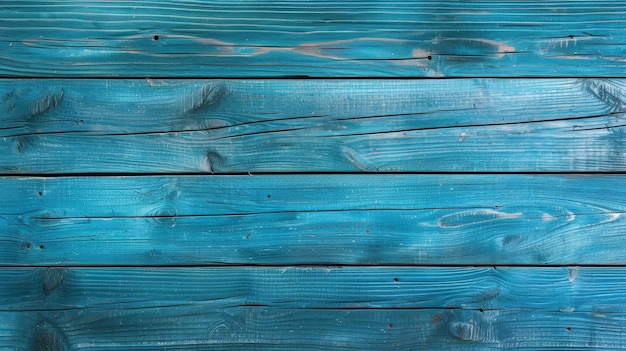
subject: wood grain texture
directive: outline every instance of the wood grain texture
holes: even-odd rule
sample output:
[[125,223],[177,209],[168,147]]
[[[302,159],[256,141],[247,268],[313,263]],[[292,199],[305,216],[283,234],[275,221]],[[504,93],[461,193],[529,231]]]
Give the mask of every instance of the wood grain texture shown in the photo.
[[0,291],[0,311],[42,311],[119,309],[124,310],[147,308],[180,306],[197,303],[209,303],[224,307],[261,306],[270,308],[303,309],[445,309],[563,312],[626,313],[626,278],[621,267],[486,267],[285,267],[186,267],[132,268],[128,267],[70,268],[55,267],[39,268],[1,268],[0,275],[3,287]]
[[623,3],[601,0],[579,1],[471,1],[467,2],[415,0],[382,2],[374,0],[345,1],[199,1],[193,0],[169,1],[43,1],[3,1],[0,44],[0,75],[23,77],[117,76],[122,77],[166,76],[173,77],[279,77],[290,76],[331,77],[366,76],[392,77],[559,76],[622,76],[626,66],[624,25],[626,8]]
[[246,176],[107,177],[0,178],[3,196],[0,202],[1,248],[2,265],[111,265],[268,264],[568,264],[625,264],[626,252],[623,245],[626,178],[621,176],[491,175],[378,175],[282,175]]
[[69,310],[38,312],[0,312],[0,342],[6,349],[17,350],[211,350],[341,350],[370,349],[396,351],[423,349],[448,351],[467,350],[619,350],[626,347],[626,341],[623,332],[626,316],[622,313],[612,313],[513,311],[469,311],[449,309],[417,310],[410,309],[344,310],[323,309],[313,310],[272,308],[259,306],[225,308],[213,303],[197,303],[178,306],[130,309],[104,308],[100,310]]
[[582,171],[621,172],[626,170],[625,135],[626,81],[595,79],[460,79],[451,80],[139,80],[0,80],[0,172],[7,174],[120,173],[171,173],[346,172],[578,172]]

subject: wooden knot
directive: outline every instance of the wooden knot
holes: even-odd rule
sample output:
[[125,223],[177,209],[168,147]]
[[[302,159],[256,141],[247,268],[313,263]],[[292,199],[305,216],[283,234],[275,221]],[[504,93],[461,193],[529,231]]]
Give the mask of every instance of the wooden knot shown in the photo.
[[63,284],[65,275],[65,269],[59,268],[47,268],[44,274],[43,283],[43,290],[45,295],[49,294]]
[[57,328],[47,322],[38,323],[33,339],[32,350],[39,351],[61,351],[70,350],[65,335]]

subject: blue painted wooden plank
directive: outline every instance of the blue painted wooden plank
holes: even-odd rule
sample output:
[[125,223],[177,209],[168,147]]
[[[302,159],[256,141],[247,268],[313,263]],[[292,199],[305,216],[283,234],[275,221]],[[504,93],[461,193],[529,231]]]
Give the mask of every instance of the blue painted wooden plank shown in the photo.
[[154,1],[46,1],[17,0],[3,2],[0,26],[0,76],[113,76],[128,77],[163,76],[192,77],[377,76],[383,77],[398,76],[428,77],[517,76],[622,76],[626,65],[624,53],[626,9],[623,3],[603,0],[546,2],[537,0],[476,1],[430,0],[386,1],[367,0],[355,1],[270,1],[182,0],[174,2]]
[[620,350],[626,347],[623,331],[626,314],[576,312],[572,313],[528,311],[467,311],[450,309],[346,310],[331,310],[281,309],[261,306],[233,308],[222,308],[212,303],[196,303],[177,306],[134,309],[70,310],[39,312],[0,312],[0,344],[12,350],[214,350],[401,350],[529,350]]
[[0,265],[101,265],[260,264],[539,264],[624,264],[626,260],[623,226],[626,194],[626,178],[620,175],[573,176],[541,175],[364,175],[294,175],[226,176],[1,178],[0,225],[3,229]]
[[0,172],[7,174],[32,173],[140,173],[353,172],[451,172],[626,171],[624,116],[626,102],[626,80],[574,79],[539,80],[461,79],[455,80],[231,80],[224,81],[179,80],[0,80],[0,110]]
[[473,310],[526,310],[550,312],[571,312],[626,313],[626,280],[623,267],[524,267],[375,267],[284,267],[120,268],[111,267],[89,268],[0,268],[0,279],[3,283],[0,293],[0,311],[36,311],[115,308],[121,310],[185,305],[191,303],[209,302],[224,307],[259,306],[294,309],[433,309],[439,308]]

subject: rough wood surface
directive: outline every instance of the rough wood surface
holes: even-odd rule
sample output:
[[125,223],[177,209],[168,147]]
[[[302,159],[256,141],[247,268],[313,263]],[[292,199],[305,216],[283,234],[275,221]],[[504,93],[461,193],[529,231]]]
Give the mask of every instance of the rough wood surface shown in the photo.
[[595,79],[459,79],[455,80],[170,80],[0,80],[0,160],[0,172],[7,174],[127,173],[358,172],[535,172],[626,171],[625,137],[626,81]]
[[292,76],[329,77],[365,76],[395,77],[550,76],[622,76],[626,67],[624,22],[626,7],[622,2],[600,0],[578,1],[453,1],[430,1],[426,0],[392,1],[363,0],[359,1],[269,1],[184,0],[176,1],[42,1],[3,1],[0,25],[0,75],[26,77],[112,76],[127,77],[165,76],[176,77],[277,77]]
[[626,179],[620,175],[591,176],[521,175],[364,175],[177,176],[173,177],[104,177],[0,178],[3,196],[0,200],[0,225],[2,229],[1,265],[110,265],[271,264],[626,264],[626,253],[623,243]]
[[287,309],[259,306],[237,307],[223,307],[219,301],[175,306],[131,309],[105,308],[98,310],[67,310],[36,312],[0,312],[0,342],[6,349],[15,350],[223,350],[349,350],[358,349],[392,351],[411,351],[419,349],[450,351],[471,350],[618,350],[626,348],[626,339],[623,334],[626,314],[597,312],[481,311],[446,309]]
[[0,351],[163,350],[371,350],[381,351],[626,350],[626,77],[626,3],[604,0],[405,0],[149,0],[145,1],[5,0],[0,7]]
[[36,268],[0,268],[0,280],[5,288],[0,291],[0,311],[51,311],[73,309],[96,310],[116,308],[122,310],[175,306],[196,303],[210,303],[224,307],[259,306],[292,309],[416,309],[521,310],[571,313],[575,312],[626,313],[626,280],[620,267],[436,267],[390,267],[386,266],[342,267],[335,266],[321,267],[239,267],[162,267],[156,268],[110,267],[70,268],[58,267]]

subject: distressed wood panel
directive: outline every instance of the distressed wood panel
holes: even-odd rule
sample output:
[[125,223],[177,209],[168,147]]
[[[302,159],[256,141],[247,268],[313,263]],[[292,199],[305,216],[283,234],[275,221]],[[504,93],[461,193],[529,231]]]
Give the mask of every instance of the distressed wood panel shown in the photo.
[[626,347],[626,341],[623,333],[626,317],[624,313],[571,313],[528,311],[469,311],[449,309],[349,310],[320,309],[314,310],[269,308],[260,306],[226,308],[214,303],[198,303],[177,306],[132,309],[68,310],[41,312],[0,312],[0,343],[10,350],[146,350],[211,350],[344,350],[365,349],[388,350],[414,350],[418,349],[439,350],[553,350],[557,349],[578,350],[618,350]]
[[228,307],[253,306],[299,309],[427,309],[524,310],[558,312],[592,312],[603,313],[626,312],[626,279],[621,268],[576,267],[532,268],[508,267],[292,267],[282,267],[124,268],[103,267],[99,268],[0,268],[0,278],[4,288],[0,290],[0,311],[37,311],[79,309],[130,309],[177,306],[201,302],[209,302]]
[[518,80],[504,79],[461,79],[457,80],[239,80],[216,81],[198,80],[175,81],[145,80],[1,80],[0,171],[7,174],[62,173],[187,173],[306,172],[530,172],[626,171],[625,137],[626,81],[593,79]]
[[521,175],[275,175],[253,176],[104,177],[0,178],[3,196],[0,200],[0,224],[3,229],[1,251],[2,265],[93,265],[250,264],[611,264],[625,264],[626,252],[623,243],[626,178],[619,175],[589,176]]
[[114,76],[127,77],[163,76],[190,77],[278,77],[291,76],[328,77],[367,76],[393,77],[552,76],[622,76],[626,66],[624,25],[626,5],[613,1],[481,1],[399,1],[383,2],[374,0],[352,1],[124,1],[22,1],[3,1],[0,26],[0,75],[26,77]]

